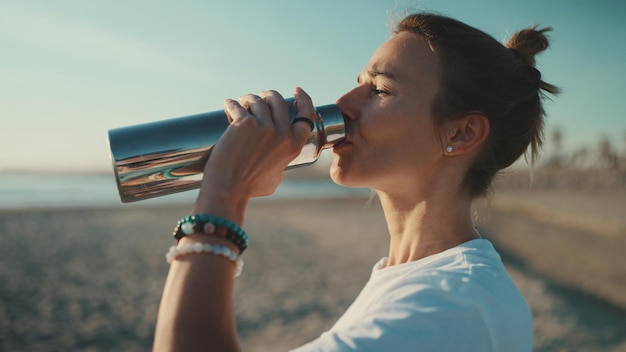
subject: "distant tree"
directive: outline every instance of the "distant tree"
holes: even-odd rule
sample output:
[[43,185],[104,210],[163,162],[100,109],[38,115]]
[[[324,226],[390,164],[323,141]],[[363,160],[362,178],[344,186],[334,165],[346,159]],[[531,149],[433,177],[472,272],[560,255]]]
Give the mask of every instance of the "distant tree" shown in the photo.
[[625,169],[626,171],[626,129],[624,132],[623,147],[618,159],[618,165],[621,169]]
[[617,159],[618,159],[616,153],[614,152],[610,142],[606,137],[602,137],[598,143],[598,152],[600,160],[601,166],[609,168],[615,168],[618,166]]
[[574,151],[571,156],[570,164],[574,167],[581,168],[587,168],[593,166],[593,161],[590,155],[589,148],[582,146]]
[[558,167],[562,167],[564,163],[562,152],[562,132],[558,129],[553,129],[550,137],[551,149],[551,153],[548,159],[547,164],[549,166]]

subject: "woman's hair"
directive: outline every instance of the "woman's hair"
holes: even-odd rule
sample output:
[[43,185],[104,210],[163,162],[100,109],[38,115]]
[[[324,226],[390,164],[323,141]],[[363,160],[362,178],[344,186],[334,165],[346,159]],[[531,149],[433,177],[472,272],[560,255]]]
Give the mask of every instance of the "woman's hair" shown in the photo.
[[543,81],[540,73],[535,67],[535,55],[549,47],[545,33],[552,28],[539,29],[535,26],[516,32],[504,46],[487,34],[454,19],[434,14],[421,13],[407,16],[397,25],[396,33],[410,32],[422,35],[433,49],[441,64],[440,89],[434,100],[432,108],[436,126],[440,127],[445,121],[460,118],[472,112],[480,112],[486,116],[490,124],[489,135],[479,154],[467,171],[462,185],[472,198],[486,194],[494,177],[498,171],[509,166],[527,152],[533,165],[543,141],[543,121],[545,113],[542,104],[545,92],[555,94],[559,92],[558,88]]

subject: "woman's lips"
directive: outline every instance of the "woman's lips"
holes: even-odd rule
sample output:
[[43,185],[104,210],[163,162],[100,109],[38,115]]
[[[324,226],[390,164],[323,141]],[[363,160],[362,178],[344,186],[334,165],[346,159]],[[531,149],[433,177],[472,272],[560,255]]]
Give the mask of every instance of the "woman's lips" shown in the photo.
[[352,143],[345,138],[340,139],[340,140],[333,144],[333,151],[335,151],[343,148]]
[[344,138],[346,137],[342,138],[341,138],[338,140],[333,144],[333,148],[337,146],[342,143],[344,143],[346,139]]

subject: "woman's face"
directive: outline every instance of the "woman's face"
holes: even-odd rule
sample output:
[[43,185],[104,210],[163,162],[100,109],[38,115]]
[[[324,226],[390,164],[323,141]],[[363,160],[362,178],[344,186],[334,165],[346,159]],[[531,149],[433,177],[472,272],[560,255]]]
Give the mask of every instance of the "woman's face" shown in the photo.
[[406,188],[427,184],[429,178],[437,175],[437,162],[443,155],[442,146],[434,130],[431,106],[439,87],[438,71],[439,67],[437,58],[427,43],[420,35],[402,31],[383,44],[374,54],[369,63],[358,77],[358,85],[339,99],[337,103],[346,118],[346,140],[333,148],[334,159],[331,169],[331,176],[335,182],[346,186],[370,188],[379,191],[410,191]]

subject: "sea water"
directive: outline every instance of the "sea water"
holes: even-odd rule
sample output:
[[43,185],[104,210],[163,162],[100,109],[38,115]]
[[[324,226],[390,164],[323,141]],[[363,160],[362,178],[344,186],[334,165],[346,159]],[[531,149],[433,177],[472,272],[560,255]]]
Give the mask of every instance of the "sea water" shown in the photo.
[[[0,173],[0,209],[57,208],[86,207],[137,206],[192,204],[197,196],[197,190],[188,191],[127,204],[121,203],[113,174],[72,174],[68,175],[60,174],[30,173]],[[336,185],[330,179],[285,179],[274,194],[268,199],[310,199],[317,198],[365,196],[369,195],[369,190],[361,189],[351,189]]]

